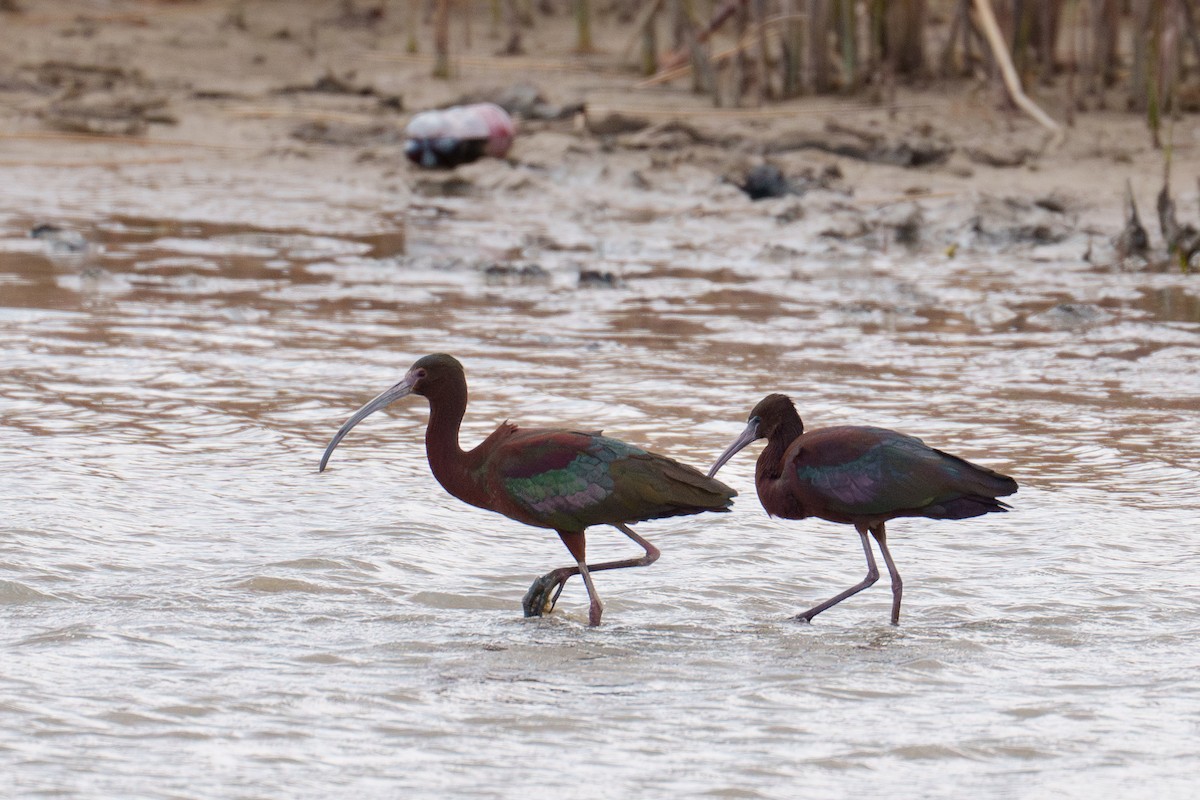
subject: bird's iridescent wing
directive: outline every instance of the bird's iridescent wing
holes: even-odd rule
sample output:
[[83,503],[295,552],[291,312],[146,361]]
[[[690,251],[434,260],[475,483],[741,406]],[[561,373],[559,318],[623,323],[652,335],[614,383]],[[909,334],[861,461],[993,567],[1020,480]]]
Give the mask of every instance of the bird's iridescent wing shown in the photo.
[[983,513],[972,498],[989,498],[989,505],[997,504],[993,497],[1016,491],[1016,484],[1009,478],[927,446],[921,440],[890,430],[866,427],[823,428],[806,436],[792,463],[800,492],[814,505],[844,515],[886,515],[909,510],[924,509],[927,516],[955,518]]
[[533,430],[516,432],[487,459],[490,492],[511,509],[503,512],[522,521],[563,530],[580,530],[594,524],[631,521],[727,508],[732,491],[689,467],[609,437],[578,432]]
[[562,515],[575,515],[610,498],[616,487],[611,471],[611,464],[619,459],[642,451],[602,437],[572,432],[548,432],[542,435],[532,431],[519,434],[495,455],[495,462],[506,496],[537,516],[548,519]]

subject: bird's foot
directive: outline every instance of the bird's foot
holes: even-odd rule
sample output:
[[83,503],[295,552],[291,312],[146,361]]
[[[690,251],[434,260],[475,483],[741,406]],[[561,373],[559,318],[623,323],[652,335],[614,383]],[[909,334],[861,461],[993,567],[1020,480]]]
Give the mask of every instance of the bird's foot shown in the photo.
[[525,617],[539,617],[546,613],[552,611],[564,584],[566,580],[556,572],[551,572],[534,580],[529,589],[524,596],[522,602]]
[[806,613],[801,613],[790,618],[795,621],[807,624],[812,624],[812,616],[816,615],[810,615]]

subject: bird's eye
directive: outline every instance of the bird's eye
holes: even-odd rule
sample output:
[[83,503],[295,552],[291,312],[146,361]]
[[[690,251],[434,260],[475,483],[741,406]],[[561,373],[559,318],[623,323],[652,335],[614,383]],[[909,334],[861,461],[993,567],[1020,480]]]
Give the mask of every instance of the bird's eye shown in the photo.
[[419,369],[416,374],[417,380],[423,379],[427,377],[427,373],[425,369]]

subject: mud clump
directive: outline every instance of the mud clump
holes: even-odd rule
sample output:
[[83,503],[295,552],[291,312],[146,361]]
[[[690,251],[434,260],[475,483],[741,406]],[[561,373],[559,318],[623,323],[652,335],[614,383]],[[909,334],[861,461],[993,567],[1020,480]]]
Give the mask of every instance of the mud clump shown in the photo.
[[354,97],[376,97],[381,108],[391,111],[399,112],[404,110],[404,98],[399,95],[382,94],[372,85],[355,83],[356,73],[351,71],[342,76],[338,76],[332,70],[328,70],[310,83],[289,85],[273,90],[273,94],[284,96],[302,94],[335,95]]
[[1118,261],[1124,261],[1131,258],[1144,258],[1148,255],[1150,246],[1148,233],[1141,222],[1130,181],[1126,180],[1126,223],[1121,232],[1114,238],[1113,243]]
[[895,207],[883,222],[893,233],[896,242],[907,247],[914,248],[920,244],[922,231],[925,223],[923,213],[919,205],[912,204],[905,206]]
[[817,235],[822,238],[840,241],[850,241],[864,239],[872,234],[877,230],[867,220],[865,215],[861,209],[842,203],[838,203],[827,210],[825,216],[828,221],[825,227],[820,230]]
[[412,182],[411,187],[416,194],[428,197],[465,197],[472,196],[477,190],[476,182],[456,173],[450,173],[441,175],[424,176]]
[[151,124],[177,124],[177,118],[167,110],[168,100],[154,92],[154,87],[139,70],[120,67],[52,60],[24,69],[27,88],[38,93],[52,95],[52,99],[34,112],[48,128],[66,132],[110,136],[142,136]]
[[337,15],[327,21],[332,24],[344,28],[355,28],[372,29],[379,25],[386,17],[386,3],[375,3],[361,8],[352,0],[340,0]]
[[804,254],[799,250],[785,245],[775,244],[763,245],[756,257],[759,260],[776,263],[785,263],[800,260]]
[[89,244],[85,236],[78,231],[51,223],[41,223],[31,228],[28,234],[30,238],[42,241],[50,254],[60,254],[81,253],[87,251]]
[[54,102],[40,111],[39,116],[49,128],[66,132],[118,136],[138,136],[144,134],[151,123],[177,125],[176,117],[166,111],[167,101],[162,98],[141,98],[115,95],[93,94],[84,98]]
[[1037,155],[1035,151],[1024,147],[1015,147],[1007,150],[984,147],[964,148],[964,155],[973,163],[996,168],[1014,168],[1022,166],[1032,161]]
[[969,229],[972,237],[985,244],[1003,246],[1018,244],[1029,244],[1040,245],[1058,243],[1068,238],[1072,232],[1062,213],[1051,211],[1029,199],[1017,197],[996,198],[984,197],[977,206],[976,215],[970,220]]
[[1181,224],[1177,218],[1175,204],[1166,181],[1164,185],[1160,191],[1156,203],[1161,230],[1168,254],[1179,262],[1182,267],[1186,269],[1195,255],[1200,252],[1200,230],[1188,223]]
[[826,125],[824,133],[798,132],[783,135],[766,147],[767,153],[778,153],[806,149],[814,149],[867,162],[910,168],[942,164],[948,160],[956,149],[946,138],[935,136],[930,126],[923,126],[892,139],[874,131],[855,128],[831,119]]
[[724,149],[747,145],[752,142],[742,135],[707,131],[689,123],[679,120],[669,120],[635,132],[617,137],[617,144],[627,149],[638,150],[661,150],[680,151],[689,150],[697,145]]
[[281,95],[306,93],[335,94],[358,96],[370,96],[375,94],[375,89],[368,85],[357,85],[353,83],[354,73],[348,73],[345,78],[337,76],[333,71],[328,71],[310,83],[290,85],[274,90],[275,94]]
[[289,134],[292,138],[305,143],[314,144],[361,147],[403,144],[404,134],[394,127],[379,123],[363,125],[324,120],[310,120],[295,126]]
[[1032,325],[1059,330],[1074,330],[1088,327],[1108,321],[1112,315],[1100,307],[1093,304],[1081,303],[1060,303],[1045,311],[1030,316],[1027,320]]
[[617,112],[613,112],[600,116],[586,115],[586,129],[592,134],[598,136],[615,136],[643,131],[650,127],[650,122],[647,118],[628,115]]
[[495,285],[516,285],[538,283],[546,283],[551,275],[540,265],[536,263],[515,264],[511,263],[493,263],[485,267],[483,271],[488,284]]
[[617,288],[622,285],[622,281],[612,272],[588,269],[590,270],[582,270],[579,275],[578,284],[579,288],[601,288],[606,289]]
[[551,103],[537,85],[527,82],[520,82],[509,86],[484,89],[466,93],[449,105],[467,105],[489,102],[499,106],[511,115],[527,120],[549,121],[568,120],[585,111],[585,104],[581,102],[558,104]]
[[114,66],[75,63],[55,60],[51,60],[26,70],[32,73],[37,84],[47,89],[61,93],[60,98],[73,98],[89,92],[110,91],[132,87],[147,87],[149,83],[140,70]]

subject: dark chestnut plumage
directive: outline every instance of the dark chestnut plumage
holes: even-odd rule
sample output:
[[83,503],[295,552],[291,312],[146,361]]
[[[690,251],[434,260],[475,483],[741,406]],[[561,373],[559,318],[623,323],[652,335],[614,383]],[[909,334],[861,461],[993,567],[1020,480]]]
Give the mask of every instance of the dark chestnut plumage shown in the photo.
[[[569,577],[581,573],[590,598],[589,624],[599,625],[603,607],[592,581],[591,572],[654,563],[660,551],[627,526],[638,521],[712,511],[728,511],[737,492],[691,467],[603,435],[556,429],[526,430],[505,422],[473,450],[463,452],[459,444],[459,431],[469,398],[463,366],[452,356],[437,353],[417,360],[402,380],[352,414],[327,446],[319,466],[323,471],[334,448],[354,426],[372,413],[409,394],[423,395],[429,402],[430,416],[425,438],[427,457],[435,478],[453,497],[529,525],[555,530],[576,561],[576,566],[557,569],[534,581],[523,601],[525,616],[538,616],[552,608]],[[585,559],[585,528],[601,524],[613,525],[646,551],[638,558],[588,565]]]
[[746,429],[715,463],[708,473],[710,478],[740,450],[761,437],[768,441],[757,461],[755,482],[760,502],[769,515],[792,519],[816,518],[854,525],[860,536],[869,569],[864,581],[795,617],[806,621],[876,582],[879,575],[867,534],[873,534],[890,574],[893,596],[891,622],[898,625],[903,585],[887,546],[885,523],[900,516],[957,520],[1010,509],[996,498],[1017,492],[1018,486],[1012,478],[927,446],[919,439],[892,430],[858,426],[829,427],[806,432],[792,401],[782,394],[769,394],[752,409]]

